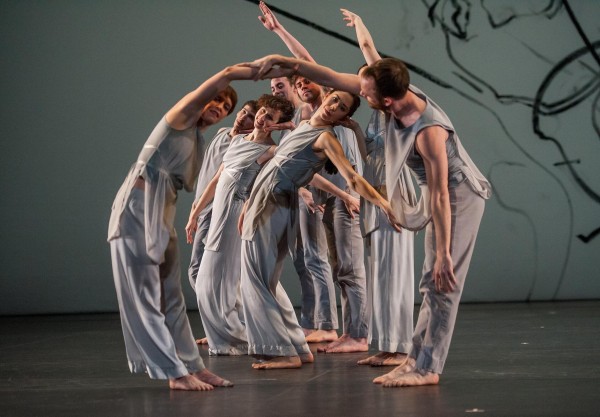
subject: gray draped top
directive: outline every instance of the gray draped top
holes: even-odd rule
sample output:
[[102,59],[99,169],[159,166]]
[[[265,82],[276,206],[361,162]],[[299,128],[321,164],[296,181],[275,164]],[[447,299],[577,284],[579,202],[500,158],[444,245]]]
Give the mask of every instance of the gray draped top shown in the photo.
[[[448,154],[449,180],[449,185],[453,186],[462,181],[467,181],[473,191],[484,199],[488,199],[491,195],[491,185],[475,165],[462,145],[450,120],[441,108],[420,90],[411,84],[408,88],[415,94],[426,102],[426,108],[417,121],[412,125],[405,128],[399,127],[394,117],[388,114],[386,120],[385,157],[386,161],[385,170],[388,198],[397,217],[404,228],[411,230],[419,230],[425,227],[431,218],[430,202],[423,162],[414,149],[416,136],[422,129],[433,126],[440,126],[446,130],[449,135],[446,146]],[[412,184],[401,180],[403,167],[407,164],[415,175],[421,189],[421,196],[417,201],[414,197],[414,192],[411,192]]]
[[161,263],[171,235],[175,233],[174,227],[175,207],[177,196],[177,191],[183,188],[189,192],[193,191],[194,185],[202,162],[203,138],[201,132],[194,126],[181,131],[170,128],[164,116],[151,133],[138,157],[137,161],[133,164],[113,203],[108,232],[108,241],[120,236],[120,221],[136,179],[141,176],[145,182],[145,194],[144,201],[145,213],[144,218],[147,253],[153,262]]
[[[272,145],[258,143],[246,140],[244,135],[239,135],[231,140],[231,145],[223,157],[223,168],[217,186],[213,203],[213,212],[205,249],[219,251],[227,219],[234,217],[230,221],[237,222],[243,202],[248,198],[255,180],[262,166],[257,163],[257,159],[269,149]],[[240,239],[237,235],[232,238]]]
[[324,166],[326,159],[321,159],[311,147],[314,142],[325,130],[333,134],[331,127],[322,127],[316,128],[305,122],[292,131],[279,145],[273,158],[267,163],[258,176],[249,199],[244,221],[242,238],[246,240],[252,240],[260,217],[262,213],[268,204],[282,204],[288,206],[290,210],[290,217],[288,223],[288,245],[291,250],[295,247],[297,226],[298,188],[305,186],[311,181],[315,173],[319,171]]

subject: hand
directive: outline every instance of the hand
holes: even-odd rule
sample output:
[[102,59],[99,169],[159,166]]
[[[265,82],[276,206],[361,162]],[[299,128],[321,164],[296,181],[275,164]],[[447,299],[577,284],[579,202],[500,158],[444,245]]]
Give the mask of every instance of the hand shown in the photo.
[[436,291],[443,293],[448,293],[455,290],[457,283],[453,270],[453,262],[451,256],[448,254],[441,256],[438,254],[436,257],[436,261],[434,265],[433,276]]
[[197,230],[198,226],[197,219],[196,217],[191,217],[188,221],[188,222],[185,228],[186,232],[187,244],[192,244],[194,240],[194,235]]
[[342,12],[343,16],[343,20],[347,22],[346,25],[348,27],[355,27],[356,23],[361,21],[362,20],[359,16],[354,13],[342,8],[342,9],[339,10]]
[[381,207],[388,220],[391,225],[396,231],[401,233],[402,231],[400,224],[392,210],[391,206],[387,200],[385,200]]
[[356,121],[349,117],[346,117],[336,122],[336,125],[340,125],[347,128],[351,130],[355,130],[360,125]]
[[292,121],[287,121],[289,122],[274,124],[264,128],[265,133],[266,132],[270,132],[282,130],[293,130],[297,127],[296,126]]
[[258,18],[266,29],[270,31],[274,31],[280,28],[281,26],[276,18],[272,12],[262,0],[259,4],[259,7],[263,15],[258,17]]
[[269,55],[251,62],[246,62],[237,64],[238,66],[247,67],[254,69],[253,75],[252,79],[256,81],[266,78],[276,78],[291,75],[297,70],[299,64],[294,64],[290,62],[286,62],[286,58],[278,55]]
[[346,193],[346,196],[343,201],[346,207],[348,213],[353,220],[355,217],[354,213],[360,213],[360,200],[350,194]]
[[313,195],[310,191],[305,188],[300,188],[298,192],[299,195],[303,200],[305,204],[313,215],[317,210],[323,212],[324,212],[324,206],[322,205],[317,205],[314,201]]

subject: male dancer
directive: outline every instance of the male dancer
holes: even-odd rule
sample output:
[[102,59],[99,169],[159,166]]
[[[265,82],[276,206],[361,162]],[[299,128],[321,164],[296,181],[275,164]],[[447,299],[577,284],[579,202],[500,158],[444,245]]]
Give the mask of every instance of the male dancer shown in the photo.
[[[426,227],[425,244],[425,258],[420,287],[423,301],[413,336],[413,346],[406,361],[389,373],[373,380],[386,386],[412,386],[437,384],[447,356],[458,308],[486,199],[491,196],[491,187],[466,153],[450,121],[442,109],[420,90],[409,83],[409,74],[404,63],[394,58],[385,58],[364,69],[359,75],[339,73],[329,68],[302,60],[275,55],[271,55],[247,64],[259,69],[258,78],[266,75],[277,76],[294,73],[307,77],[321,84],[360,94],[367,100],[370,106],[387,112],[386,157],[386,178],[387,192],[397,217],[405,227],[414,230]],[[417,177],[422,191],[421,205],[411,206],[403,195],[405,191],[398,180],[405,162]],[[280,70],[266,73],[278,65]]]

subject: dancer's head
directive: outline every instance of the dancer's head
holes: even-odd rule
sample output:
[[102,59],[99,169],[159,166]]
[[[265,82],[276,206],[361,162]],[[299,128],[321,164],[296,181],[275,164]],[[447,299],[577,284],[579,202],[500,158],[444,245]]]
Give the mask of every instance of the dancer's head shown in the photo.
[[256,114],[254,124],[255,129],[263,129],[274,124],[283,123],[290,121],[294,114],[294,107],[290,101],[282,97],[264,94],[258,100],[259,109]]
[[316,102],[318,103],[322,98],[321,95],[322,93],[321,86],[313,82],[309,79],[303,76],[296,76],[294,79],[294,85],[297,94],[301,101],[305,103],[312,104]]
[[233,112],[238,100],[236,91],[230,86],[228,86],[216,95],[216,97],[206,104],[202,110],[200,115],[200,119],[204,125],[209,126],[217,123]]
[[384,58],[360,70],[359,74],[361,85],[361,96],[365,98],[371,107],[380,110],[386,110],[390,105],[393,100],[403,99],[407,91],[410,81],[410,77],[405,64],[401,61],[395,58]]
[[237,112],[233,127],[237,131],[245,131],[253,129],[255,116],[259,108],[257,100],[249,100],[243,104],[242,108]]
[[295,92],[294,93],[294,88],[293,81],[291,77],[280,77],[276,78],[272,78],[270,83],[272,95],[282,97],[290,101],[293,101]]
[[333,126],[345,118],[352,116],[360,104],[360,96],[345,91],[337,90],[332,90],[323,100],[321,105],[313,116],[317,116],[324,122]]

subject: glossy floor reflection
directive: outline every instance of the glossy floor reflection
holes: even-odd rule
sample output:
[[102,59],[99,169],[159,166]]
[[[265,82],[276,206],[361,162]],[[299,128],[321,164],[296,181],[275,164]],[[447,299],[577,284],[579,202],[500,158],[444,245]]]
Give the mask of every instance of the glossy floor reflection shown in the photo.
[[[564,302],[554,303],[462,305],[446,369],[438,386],[411,388],[385,388],[371,383],[372,379],[392,368],[374,368],[355,365],[364,354],[316,354],[316,361],[298,370],[258,371],[251,369],[250,357],[209,357],[205,348],[200,351],[209,369],[235,382],[236,386],[203,393],[171,392],[164,381],[153,381],[142,375],[131,375],[127,368],[118,314],[53,316],[0,317],[0,417],[37,416],[311,416],[455,416],[476,415],[501,416],[600,416],[600,302]],[[202,333],[198,312],[189,311],[190,320],[199,337]]]

